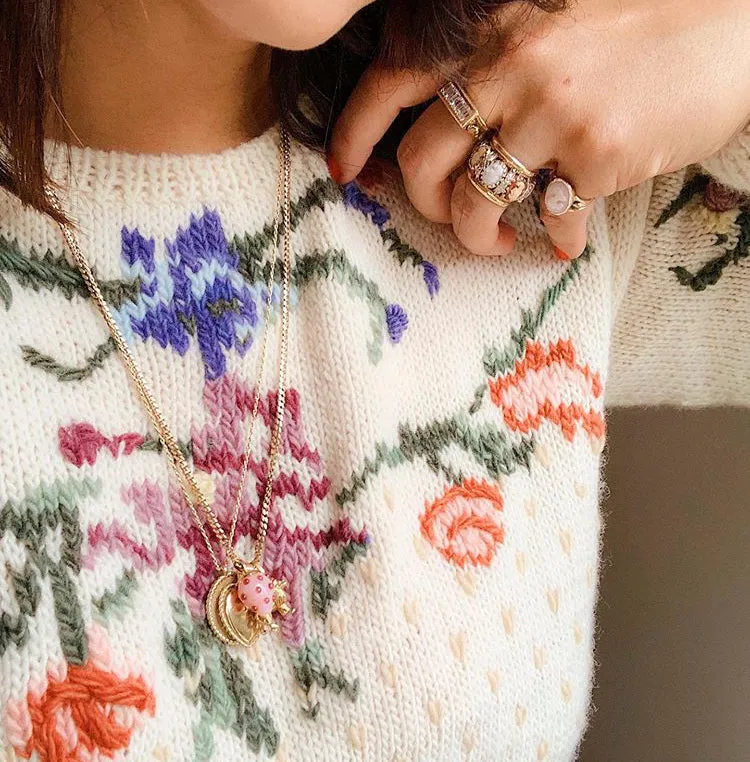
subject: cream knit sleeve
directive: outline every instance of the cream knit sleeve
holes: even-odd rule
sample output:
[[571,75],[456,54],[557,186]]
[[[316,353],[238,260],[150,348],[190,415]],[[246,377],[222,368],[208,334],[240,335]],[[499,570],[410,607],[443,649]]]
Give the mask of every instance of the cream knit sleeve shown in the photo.
[[688,168],[612,198],[609,203],[607,217],[614,261],[614,300],[616,305],[607,392],[608,405],[647,405],[662,404],[696,406],[733,404],[750,405],[750,131],[746,130],[721,151],[700,166]]
[[730,143],[717,153],[705,160],[702,164],[703,169],[724,184],[743,193],[750,194],[750,124],[748,124]]

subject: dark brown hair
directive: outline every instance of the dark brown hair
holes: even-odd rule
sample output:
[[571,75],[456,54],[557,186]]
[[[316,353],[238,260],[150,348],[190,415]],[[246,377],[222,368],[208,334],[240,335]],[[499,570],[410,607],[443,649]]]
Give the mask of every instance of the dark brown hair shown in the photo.
[[[407,66],[422,70],[441,67],[447,70],[474,53],[498,31],[496,12],[510,0],[380,0],[365,8],[335,37],[316,49],[300,52],[274,51],[271,70],[273,91],[280,118],[300,142],[323,149],[333,122],[365,68],[378,57],[388,66]],[[61,108],[59,83],[60,23],[63,0],[0,0],[0,186],[11,191],[23,202],[54,216],[44,194],[45,175],[44,156],[45,121],[51,108]],[[389,154],[403,131],[407,113],[394,127],[381,146],[381,153]],[[548,11],[561,10],[566,0],[527,0],[528,4]]]

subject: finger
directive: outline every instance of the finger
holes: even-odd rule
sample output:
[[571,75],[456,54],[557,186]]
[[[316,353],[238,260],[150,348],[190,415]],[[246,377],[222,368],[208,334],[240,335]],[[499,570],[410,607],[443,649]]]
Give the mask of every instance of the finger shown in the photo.
[[550,166],[556,149],[556,138],[553,127],[545,120],[537,117],[532,112],[522,120],[514,120],[504,122],[498,136],[498,140],[504,148],[524,166],[532,172],[544,167]]
[[446,223],[451,221],[451,197],[453,190],[451,174],[463,164],[469,153],[474,140],[471,134],[459,127],[442,102],[435,102],[423,113],[402,139],[398,151],[398,160],[407,194],[415,208],[430,221]]
[[587,244],[587,222],[592,210],[590,206],[578,211],[571,211],[559,216],[549,215],[542,202],[541,218],[547,232],[559,256],[564,259],[574,259],[582,254]]
[[359,173],[372,152],[373,148],[402,109],[425,101],[435,93],[439,85],[434,75],[420,74],[403,70],[391,72],[372,65],[365,73],[351,95],[334,128],[329,154],[329,165],[336,181],[340,183],[351,181]]
[[473,253],[481,255],[504,255],[513,250],[516,232],[513,228],[499,221],[505,207],[494,204],[483,196],[471,183],[464,172],[457,180],[451,196],[451,213],[454,232],[463,245]]

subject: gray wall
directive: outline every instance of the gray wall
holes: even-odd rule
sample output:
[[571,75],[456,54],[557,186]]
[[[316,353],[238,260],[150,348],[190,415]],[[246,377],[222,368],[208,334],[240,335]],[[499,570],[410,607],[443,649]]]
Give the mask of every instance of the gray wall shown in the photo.
[[580,757],[583,762],[730,762],[750,760],[750,412],[733,410],[689,411],[649,410],[616,410],[609,415],[609,449],[606,481],[611,495],[604,502],[605,532],[601,592],[598,614],[597,680],[591,724]]

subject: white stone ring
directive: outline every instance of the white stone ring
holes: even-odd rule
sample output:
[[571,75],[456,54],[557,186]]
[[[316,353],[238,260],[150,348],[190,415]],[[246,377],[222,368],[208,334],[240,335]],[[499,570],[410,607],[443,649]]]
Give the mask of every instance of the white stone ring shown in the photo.
[[524,164],[507,151],[494,133],[477,141],[469,157],[467,173],[471,183],[482,195],[496,205],[505,207],[512,203],[523,201],[534,191],[536,180],[536,173],[526,168]]
[[586,208],[593,203],[593,199],[583,199],[578,196],[570,183],[562,178],[558,177],[554,177],[549,183],[546,188],[543,195],[544,206],[549,214],[555,216],[561,216],[571,211],[580,211]]

